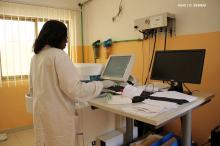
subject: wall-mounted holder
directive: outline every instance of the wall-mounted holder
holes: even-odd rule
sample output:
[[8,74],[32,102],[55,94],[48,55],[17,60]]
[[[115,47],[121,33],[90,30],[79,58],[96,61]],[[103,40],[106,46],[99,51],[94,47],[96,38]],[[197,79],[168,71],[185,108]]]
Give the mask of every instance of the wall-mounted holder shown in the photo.
[[112,39],[109,39],[103,42],[103,47],[107,48],[106,49],[106,57],[108,58],[111,53],[112,49],[111,49],[113,41],[112,43]]
[[100,56],[100,49],[99,49],[101,44],[100,40],[98,40],[92,43],[94,54],[94,61],[96,64],[96,58],[97,60]]

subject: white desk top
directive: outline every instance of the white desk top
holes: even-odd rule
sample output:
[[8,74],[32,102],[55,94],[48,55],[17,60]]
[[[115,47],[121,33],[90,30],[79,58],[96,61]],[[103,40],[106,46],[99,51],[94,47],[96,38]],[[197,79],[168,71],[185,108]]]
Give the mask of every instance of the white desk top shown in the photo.
[[90,101],[89,100],[89,104],[98,108],[120,115],[134,119],[150,124],[155,126],[158,128],[164,125],[171,120],[175,118],[183,116],[186,113],[191,110],[196,108],[203,104],[204,104],[209,101],[214,97],[214,94],[209,93],[205,93],[197,92],[192,94],[194,95],[193,96],[199,97],[198,99],[192,102],[180,105],[179,106],[178,108],[172,109],[168,111],[164,112],[153,117],[146,117],[130,113],[127,112],[122,110],[122,108],[127,107],[128,107],[139,104],[145,104],[143,103],[135,103],[120,105],[112,105],[107,103],[105,98],[97,98]]

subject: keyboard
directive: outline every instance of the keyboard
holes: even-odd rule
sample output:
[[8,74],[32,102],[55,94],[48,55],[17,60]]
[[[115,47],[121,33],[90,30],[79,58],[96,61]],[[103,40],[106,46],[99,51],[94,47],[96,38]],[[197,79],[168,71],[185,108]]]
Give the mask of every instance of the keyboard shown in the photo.
[[124,86],[116,85],[117,86],[112,86],[105,89],[111,90],[117,92],[122,92],[124,88]]
[[100,95],[105,96],[109,93],[113,95],[120,95],[120,94],[112,90],[104,89],[103,89],[101,93],[100,94]]
[[103,96],[107,94],[108,93],[112,94],[113,95],[119,95],[121,94],[117,92],[122,92],[124,88],[125,87],[121,86],[116,85],[118,86],[113,86],[106,88],[102,89],[101,95],[103,95]]

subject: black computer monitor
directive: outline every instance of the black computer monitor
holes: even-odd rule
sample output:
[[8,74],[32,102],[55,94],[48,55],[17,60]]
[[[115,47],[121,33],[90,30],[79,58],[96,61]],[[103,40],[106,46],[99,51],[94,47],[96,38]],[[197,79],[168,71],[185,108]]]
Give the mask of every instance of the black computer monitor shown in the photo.
[[176,91],[183,92],[182,82],[183,83],[191,83],[200,84],[202,75],[204,61],[205,55],[205,49],[195,49],[193,50],[172,50],[160,51],[156,51],[154,59],[154,61],[151,74],[151,79],[156,80],[171,81],[171,86],[170,90],[174,90]]

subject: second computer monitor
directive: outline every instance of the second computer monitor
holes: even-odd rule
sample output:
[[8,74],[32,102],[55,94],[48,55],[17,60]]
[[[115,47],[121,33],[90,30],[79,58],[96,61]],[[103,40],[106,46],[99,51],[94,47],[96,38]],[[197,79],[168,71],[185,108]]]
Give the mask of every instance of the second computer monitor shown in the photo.
[[134,55],[111,55],[109,58],[104,70],[103,71],[101,77],[102,79],[106,79],[118,81],[127,81],[131,72],[132,66],[133,68],[134,59]]
[[199,84],[201,81],[203,66],[205,55],[205,49],[196,49],[192,50],[177,50],[157,51],[155,54],[154,63],[152,68],[151,79],[156,80],[162,80],[166,81],[179,82],[181,87],[182,82],[183,83],[192,83]]

